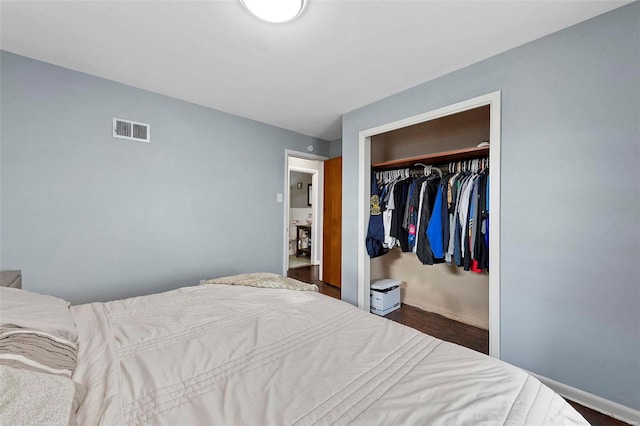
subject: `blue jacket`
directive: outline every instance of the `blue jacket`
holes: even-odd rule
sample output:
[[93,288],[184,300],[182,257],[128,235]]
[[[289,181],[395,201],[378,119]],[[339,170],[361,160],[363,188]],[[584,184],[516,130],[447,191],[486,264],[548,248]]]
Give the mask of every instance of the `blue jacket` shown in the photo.
[[443,259],[444,257],[443,236],[442,219],[442,203],[443,195],[442,186],[439,186],[436,196],[432,214],[430,218],[426,232],[426,235],[429,241],[434,258],[439,259]]

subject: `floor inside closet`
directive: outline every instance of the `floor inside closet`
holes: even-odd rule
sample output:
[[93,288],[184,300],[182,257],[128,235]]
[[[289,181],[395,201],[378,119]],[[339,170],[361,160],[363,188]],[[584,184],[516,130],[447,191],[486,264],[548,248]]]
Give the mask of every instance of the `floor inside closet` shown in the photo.
[[[418,308],[403,304],[401,308],[385,316],[388,319],[408,326],[435,337],[461,345],[483,353],[488,354],[488,331],[444,317],[440,315],[424,311]],[[295,268],[288,271],[288,276],[297,280],[318,285],[320,293],[339,299],[342,297],[340,289],[319,280],[319,266],[312,266]],[[594,426],[624,426],[628,424],[615,419],[571,401],[567,401],[588,420]]]

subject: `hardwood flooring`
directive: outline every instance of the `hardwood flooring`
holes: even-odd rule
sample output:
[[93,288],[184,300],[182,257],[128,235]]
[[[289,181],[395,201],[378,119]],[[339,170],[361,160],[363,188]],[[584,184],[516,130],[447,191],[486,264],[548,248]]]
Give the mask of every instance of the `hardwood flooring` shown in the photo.
[[[434,313],[427,312],[415,307],[403,304],[400,309],[385,315],[387,319],[398,322],[440,339],[461,345],[483,353],[488,354],[488,331],[450,319]],[[288,270],[288,276],[297,280],[318,285],[319,292],[328,296],[340,299],[341,295],[340,289],[318,280],[318,265],[293,269]],[[586,420],[594,426],[627,426],[628,424],[583,406],[575,402],[567,400]]]
[[628,423],[618,420],[606,415],[581,405],[573,401],[569,400],[565,398],[565,400],[577,410],[591,425],[596,426],[630,426]]
[[329,284],[323,282],[318,279],[319,275],[319,268],[316,264],[315,266],[295,268],[293,269],[289,269],[287,273],[288,277],[296,279],[303,282],[312,283],[317,285],[319,289],[319,292],[326,295],[337,299],[341,299],[341,293],[340,289]]
[[385,318],[398,322],[443,340],[458,344],[488,355],[489,349],[489,340],[488,331],[480,328],[449,319],[441,315],[425,311],[421,309],[408,305],[402,304],[401,308],[386,315]]

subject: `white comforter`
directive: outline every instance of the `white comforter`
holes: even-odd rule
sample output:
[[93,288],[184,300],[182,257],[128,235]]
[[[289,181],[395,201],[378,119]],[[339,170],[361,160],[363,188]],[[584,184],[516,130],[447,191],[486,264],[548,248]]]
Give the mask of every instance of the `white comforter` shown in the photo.
[[183,288],[165,293],[105,303],[96,303],[72,307],[72,313],[79,329],[78,366],[73,378],[87,386],[87,394],[77,416],[80,424],[238,425],[383,424],[479,425],[489,424],[571,425],[588,423],[559,396],[526,373],[505,363],[459,346],[442,341],[314,292],[213,285]]

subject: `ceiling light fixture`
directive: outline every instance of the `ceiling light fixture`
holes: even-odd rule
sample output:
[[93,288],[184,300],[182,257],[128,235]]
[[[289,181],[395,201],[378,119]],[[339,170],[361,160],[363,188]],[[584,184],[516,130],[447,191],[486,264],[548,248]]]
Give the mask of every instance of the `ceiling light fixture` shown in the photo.
[[253,15],[265,21],[273,23],[282,23],[290,21],[300,15],[303,9],[305,2],[304,0],[240,0],[243,4]]

